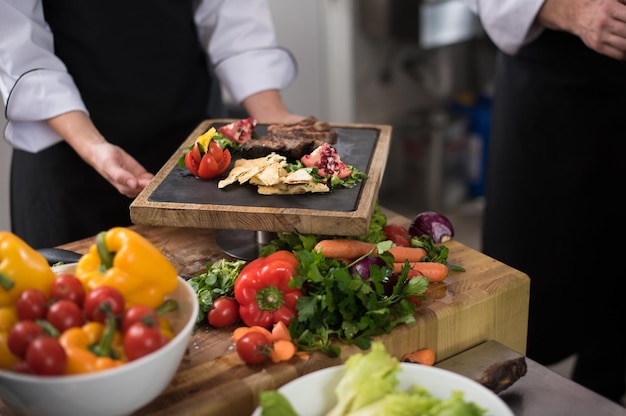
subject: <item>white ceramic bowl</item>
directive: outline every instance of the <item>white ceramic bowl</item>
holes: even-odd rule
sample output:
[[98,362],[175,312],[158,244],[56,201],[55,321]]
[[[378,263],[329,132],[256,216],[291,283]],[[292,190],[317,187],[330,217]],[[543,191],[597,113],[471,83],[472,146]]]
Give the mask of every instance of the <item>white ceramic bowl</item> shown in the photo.
[[[486,416],[515,416],[509,407],[494,393],[475,381],[450,371],[434,367],[401,362],[401,370],[398,374],[399,383],[396,389],[405,390],[416,384],[423,386],[435,397],[442,399],[448,398],[454,390],[464,391],[464,400],[473,402],[487,410]],[[299,416],[324,416],[336,403],[336,395],[334,390],[344,373],[345,365],[339,365],[316,371],[298,378],[284,385],[278,389],[290,402]],[[261,416],[261,409],[257,408],[252,416]]]
[[[176,290],[168,297],[176,300],[179,305],[178,309],[165,315],[171,322],[175,337],[166,345],[153,353],[117,368],[89,374],[52,377],[39,377],[0,370],[0,399],[18,415],[35,416],[72,416],[76,415],[105,416],[128,415],[155,399],[168,385],[175,374],[186,351],[195,323],[199,308],[195,292],[185,280],[179,277]],[[55,272],[73,271],[73,265],[55,266]]]

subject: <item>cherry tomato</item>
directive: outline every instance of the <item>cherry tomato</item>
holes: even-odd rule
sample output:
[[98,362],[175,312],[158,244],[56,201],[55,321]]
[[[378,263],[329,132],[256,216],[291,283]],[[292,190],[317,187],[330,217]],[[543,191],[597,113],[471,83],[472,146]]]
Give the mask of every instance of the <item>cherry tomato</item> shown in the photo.
[[221,174],[227,170],[230,165],[231,161],[231,154],[229,150],[225,149],[223,152],[223,154],[221,159],[218,163],[218,175]]
[[154,322],[159,322],[160,318],[156,310],[150,307],[143,305],[135,305],[125,310],[122,320],[122,332],[124,333],[135,323],[142,320],[148,319]]
[[157,350],[167,343],[170,340],[162,334],[160,330],[160,326],[158,320],[152,324],[148,325],[141,321],[138,321],[131,325],[124,334],[124,350],[129,361],[137,359]]
[[64,349],[56,338],[49,336],[43,336],[32,341],[29,345],[26,352],[26,362],[34,374],[48,376],[64,374],[67,361],[67,356]]
[[197,164],[199,163],[202,158],[203,153],[201,149],[199,143],[195,142],[190,152],[188,153],[191,153],[191,156],[196,163]]
[[46,314],[48,300],[45,294],[39,290],[30,288],[24,290],[19,296],[15,303],[18,320],[34,320],[44,318]]
[[228,297],[219,297],[213,301],[213,305],[207,314],[207,319],[210,325],[217,328],[223,328],[235,324],[239,319],[239,304],[235,299]]
[[238,340],[236,344],[236,349],[239,356],[246,364],[257,364],[265,362],[269,359],[269,350],[271,347],[271,341],[263,333],[255,331],[249,331]]
[[79,307],[83,307],[85,296],[85,290],[80,280],[75,275],[69,274],[60,274],[55,279],[51,287],[50,298],[54,300],[66,299],[76,303]]
[[[194,176],[198,177],[199,173],[198,175],[199,160],[196,160],[193,153],[193,150],[188,152],[185,155],[185,164],[187,168]],[[193,148],[194,150],[198,149],[197,144]]]
[[33,374],[32,370],[25,359],[22,359],[15,363],[14,368],[13,366],[13,371],[24,374]]
[[27,349],[30,343],[37,338],[45,335],[44,331],[38,324],[31,320],[23,320],[17,322],[11,329],[8,334],[7,341],[7,345],[10,351],[19,358],[25,358]]
[[83,308],[87,318],[92,321],[105,322],[107,314],[107,309],[111,311],[115,316],[122,316],[125,308],[125,301],[122,293],[116,288],[109,286],[98,286],[86,295]]
[[398,246],[409,247],[410,245],[409,239],[410,235],[407,229],[399,225],[389,224],[384,227],[383,231],[387,239],[392,241]]
[[51,304],[46,315],[46,320],[61,332],[74,327],[79,327],[83,325],[85,321],[82,309],[75,303],[66,299],[62,299]]
[[198,169],[198,177],[205,179],[211,179],[218,175],[218,164],[216,160],[212,155],[207,153],[205,154],[200,162]]
[[210,154],[214,158],[216,162],[221,160],[223,155],[223,151],[219,144],[215,141],[211,140],[208,147],[207,154]]

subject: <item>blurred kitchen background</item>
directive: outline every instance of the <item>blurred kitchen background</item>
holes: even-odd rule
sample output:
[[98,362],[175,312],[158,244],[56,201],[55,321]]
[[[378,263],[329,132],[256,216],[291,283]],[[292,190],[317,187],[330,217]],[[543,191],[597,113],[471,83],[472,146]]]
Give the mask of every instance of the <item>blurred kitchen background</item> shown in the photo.
[[[283,94],[287,104],[293,112],[339,123],[387,124],[393,126],[391,148],[380,192],[380,204],[410,218],[422,210],[437,210],[447,215],[455,226],[456,240],[480,251],[480,225],[482,220],[484,167],[490,115],[491,82],[495,49],[482,32],[479,23],[460,0],[270,0],[275,19],[279,43],[293,51],[299,66],[299,77]],[[0,139],[0,230],[10,230],[8,175],[11,149]],[[570,375],[572,360],[568,360],[552,368],[563,375]],[[238,117],[240,109],[231,105],[232,115]],[[4,129],[6,121],[2,110],[0,128]]]
[[[275,20],[279,43],[292,51],[298,61],[299,73],[297,79],[284,93],[285,102],[293,112],[339,123],[389,124],[393,126],[391,148],[381,188],[380,200],[383,205],[409,217],[423,210],[432,209],[449,214],[457,228],[457,239],[472,247],[479,248],[478,232],[482,210],[482,175],[489,116],[489,95],[494,48],[482,33],[478,22],[460,0],[330,0],[315,1],[270,0]],[[0,144],[0,229],[9,229],[8,182],[10,149],[3,140]],[[3,111],[0,120],[0,128],[6,124]],[[231,106],[233,116],[239,116],[237,107]]]

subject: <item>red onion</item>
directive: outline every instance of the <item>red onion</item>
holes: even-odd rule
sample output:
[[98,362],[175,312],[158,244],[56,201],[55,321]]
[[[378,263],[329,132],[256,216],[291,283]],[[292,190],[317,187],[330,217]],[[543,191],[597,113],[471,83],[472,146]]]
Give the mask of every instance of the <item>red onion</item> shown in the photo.
[[432,211],[426,211],[416,215],[409,228],[409,233],[413,236],[429,235],[436,244],[450,240],[454,235],[454,230],[452,224],[449,219],[442,214]]

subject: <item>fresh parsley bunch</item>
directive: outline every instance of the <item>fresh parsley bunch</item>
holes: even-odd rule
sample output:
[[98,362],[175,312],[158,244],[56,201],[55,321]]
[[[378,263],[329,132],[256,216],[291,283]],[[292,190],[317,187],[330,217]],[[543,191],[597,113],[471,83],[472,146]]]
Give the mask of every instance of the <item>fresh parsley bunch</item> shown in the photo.
[[349,266],[339,260],[326,258],[314,250],[299,250],[296,254],[300,262],[292,283],[304,292],[304,296],[300,297],[297,304],[298,314],[290,323],[289,328],[300,350],[319,350],[332,357],[337,357],[340,353],[340,348],[331,343],[336,339],[345,344],[353,344],[364,350],[369,348],[374,336],[390,333],[397,325],[415,323],[416,304],[409,298],[424,300],[429,280],[423,276],[407,279],[409,267],[405,267],[394,286],[391,295],[385,295],[383,281],[388,274],[389,259],[386,260],[388,265],[381,268],[372,267],[369,279],[365,280],[350,273]]

